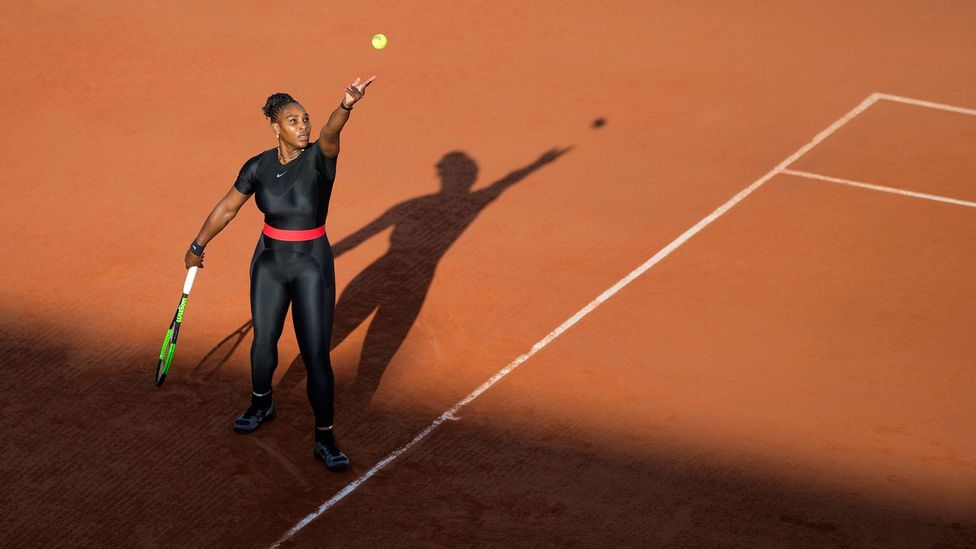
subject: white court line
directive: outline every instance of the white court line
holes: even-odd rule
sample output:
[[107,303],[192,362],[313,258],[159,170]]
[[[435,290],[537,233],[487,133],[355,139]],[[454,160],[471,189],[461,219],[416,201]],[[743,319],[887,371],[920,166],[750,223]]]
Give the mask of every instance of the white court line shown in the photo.
[[906,104],[941,110],[974,116],[976,116],[976,109],[972,109],[911,98],[889,94],[876,93],[877,98]]
[[653,256],[596,298],[535,344],[528,352],[520,356],[446,411],[407,443],[393,451],[358,478],[346,486],[314,511],[299,521],[270,547],[276,548],[341,500],[405,452],[425,438],[445,421],[456,419],[457,412],[546,346],[608,299],[667,256],[746,197],[828,137],[864,111],[881,97],[876,92],[868,97],[852,110],[834,122],[778,165],[686,231]]
[[976,202],[967,201],[923,193],[914,192],[901,189],[856,181],[796,170],[784,169],[782,173],[806,178],[819,180],[846,185],[901,195],[970,207],[976,207]]

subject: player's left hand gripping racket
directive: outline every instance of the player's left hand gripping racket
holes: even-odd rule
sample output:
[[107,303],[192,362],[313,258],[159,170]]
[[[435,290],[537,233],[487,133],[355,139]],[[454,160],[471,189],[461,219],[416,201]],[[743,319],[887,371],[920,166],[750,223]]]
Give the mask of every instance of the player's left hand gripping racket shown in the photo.
[[155,382],[157,387],[162,385],[167,375],[174,356],[177,339],[183,316],[185,307],[198,267],[192,266],[188,271],[184,285],[181,300],[169,328],[166,333],[160,354],[155,376]]

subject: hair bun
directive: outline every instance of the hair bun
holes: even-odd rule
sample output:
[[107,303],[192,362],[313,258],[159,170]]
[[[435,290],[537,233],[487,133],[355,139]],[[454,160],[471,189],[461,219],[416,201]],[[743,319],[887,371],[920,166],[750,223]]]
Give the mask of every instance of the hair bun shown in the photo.
[[268,97],[262,110],[266,117],[273,121],[283,106],[296,101],[288,94],[279,92]]

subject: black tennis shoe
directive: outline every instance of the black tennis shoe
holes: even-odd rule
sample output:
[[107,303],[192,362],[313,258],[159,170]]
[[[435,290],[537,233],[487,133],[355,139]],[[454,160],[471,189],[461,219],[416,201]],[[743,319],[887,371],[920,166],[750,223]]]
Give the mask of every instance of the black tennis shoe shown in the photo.
[[248,433],[256,430],[263,421],[269,421],[275,418],[276,414],[273,403],[266,408],[258,408],[252,405],[240,416],[234,422],[234,430],[240,433]]
[[324,462],[329,470],[334,471],[339,471],[347,469],[349,465],[349,458],[335,446],[330,447],[315,441],[313,453],[314,457]]

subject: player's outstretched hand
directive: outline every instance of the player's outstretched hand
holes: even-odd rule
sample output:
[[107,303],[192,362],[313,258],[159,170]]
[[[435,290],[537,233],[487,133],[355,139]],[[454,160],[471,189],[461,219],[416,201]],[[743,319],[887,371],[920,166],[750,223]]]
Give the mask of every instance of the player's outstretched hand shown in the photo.
[[346,106],[350,107],[360,100],[364,96],[366,87],[377,77],[374,75],[364,82],[360,83],[360,78],[357,77],[355,81],[346,86],[345,91],[345,96],[343,101]]

